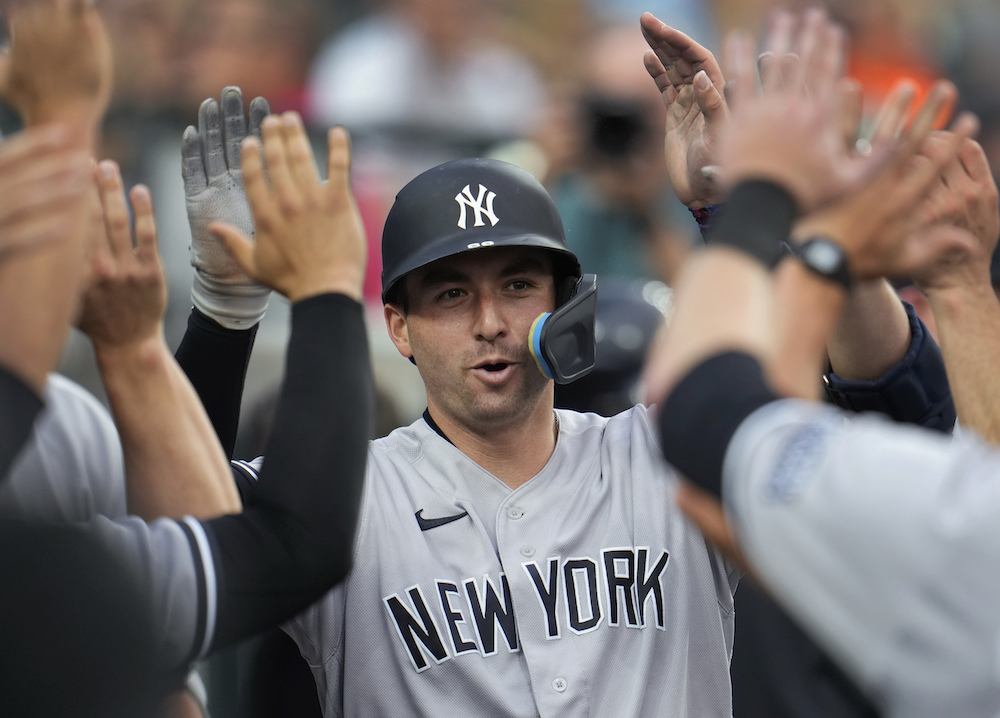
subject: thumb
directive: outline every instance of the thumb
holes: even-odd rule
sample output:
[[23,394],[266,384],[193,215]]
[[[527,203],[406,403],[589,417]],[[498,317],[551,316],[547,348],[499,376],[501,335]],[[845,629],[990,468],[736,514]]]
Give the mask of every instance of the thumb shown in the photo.
[[701,70],[695,76],[693,82],[696,97],[699,108],[704,115],[707,123],[711,125],[724,120],[728,114],[726,103],[723,95],[711,80],[705,71]]
[[241,232],[235,227],[227,223],[219,222],[212,222],[208,228],[209,233],[218,239],[243,272],[256,281],[258,276],[255,254],[255,245]]

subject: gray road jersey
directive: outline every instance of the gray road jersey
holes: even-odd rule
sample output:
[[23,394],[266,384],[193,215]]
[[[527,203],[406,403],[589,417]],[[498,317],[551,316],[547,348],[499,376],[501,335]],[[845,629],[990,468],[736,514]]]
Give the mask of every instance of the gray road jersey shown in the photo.
[[555,453],[536,477],[512,491],[435,433],[422,419],[371,444],[366,488],[351,577],[286,626],[314,670],[326,716],[468,716],[506,718],[521,716],[731,716],[729,665],[733,638],[735,569],[714,552],[674,505],[675,475],[661,458],[645,407],[638,407],[609,420],[591,414],[557,411],[560,428]]
[[1000,453],[966,430],[956,439],[868,415],[847,422],[837,410],[789,399],[764,406],[742,422],[727,451],[724,468],[725,497],[746,554],[778,599],[885,710],[886,715],[901,718],[985,718],[1000,715],[1000,613],[992,606],[1000,585]]
[[50,374],[45,391],[45,406],[26,445],[12,467],[10,473],[0,486],[0,515],[22,518],[73,522],[86,521],[96,514],[119,518],[126,514],[126,502],[122,447],[113,421],[104,406],[79,385],[57,374]]

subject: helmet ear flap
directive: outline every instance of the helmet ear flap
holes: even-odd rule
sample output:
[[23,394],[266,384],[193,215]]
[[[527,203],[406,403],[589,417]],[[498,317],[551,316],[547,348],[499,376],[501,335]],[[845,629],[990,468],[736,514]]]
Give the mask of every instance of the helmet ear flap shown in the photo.
[[574,295],[580,282],[580,277],[569,275],[561,279],[561,281],[557,280],[558,284],[556,291],[555,305],[557,309],[566,304]]
[[593,369],[596,358],[596,341],[594,331],[597,295],[596,275],[586,274],[579,278],[571,277],[567,280],[571,285],[569,297],[552,313],[543,314],[536,319],[529,332],[528,343],[529,349],[540,371],[558,384],[567,384],[587,374]]

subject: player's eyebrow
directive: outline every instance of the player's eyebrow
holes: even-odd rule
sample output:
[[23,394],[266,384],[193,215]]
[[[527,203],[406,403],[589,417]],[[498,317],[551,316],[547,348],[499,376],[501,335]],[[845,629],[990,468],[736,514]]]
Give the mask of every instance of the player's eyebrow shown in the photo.
[[470,281],[469,275],[454,268],[445,266],[446,267],[439,267],[431,268],[422,273],[418,278],[419,284],[424,287],[430,287],[442,284],[446,284],[461,283]]
[[551,272],[551,268],[544,262],[540,259],[535,257],[521,257],[513,261],[502,269],[500,276],[507,277],[522,274],[547,274]]

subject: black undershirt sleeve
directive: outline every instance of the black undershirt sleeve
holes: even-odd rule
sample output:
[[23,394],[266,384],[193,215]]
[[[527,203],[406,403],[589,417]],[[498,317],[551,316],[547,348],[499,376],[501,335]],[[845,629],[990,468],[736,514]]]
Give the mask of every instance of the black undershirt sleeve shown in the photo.
[[233,458],[240,415],[240,408],[247,370],[258,325],[246,330],[233,330],[225,328],[193,307],[187,329],[175,356],[198,394],[228,457]]
[[3,367],[0,367],[0,441],[0,483],[7,474],[14,460],[30,436],[36,418],[43,408],[43,401],[36,393],[15,375]]
[[216,518],[204,524],[213,553],[218,585],[218,618],[211,649],[226,645],[284,621],[301,611],[347,575],[352,565],[353,545],[374,411],[374,388],[362,305],[342,295],[327,294],[294,304],[285,375],[274,426],[257,485],[242,514]]
[[675,387],[660,410],[659,420],[660,442],[664,457],[684,476],[700,488],[720,499],[722,492],[722,469],[726,451],[733,436],[744,420],[758,408],[778,398],[767,385],[759,361],[747,353],[732,351],[712,356],[693,368]]

